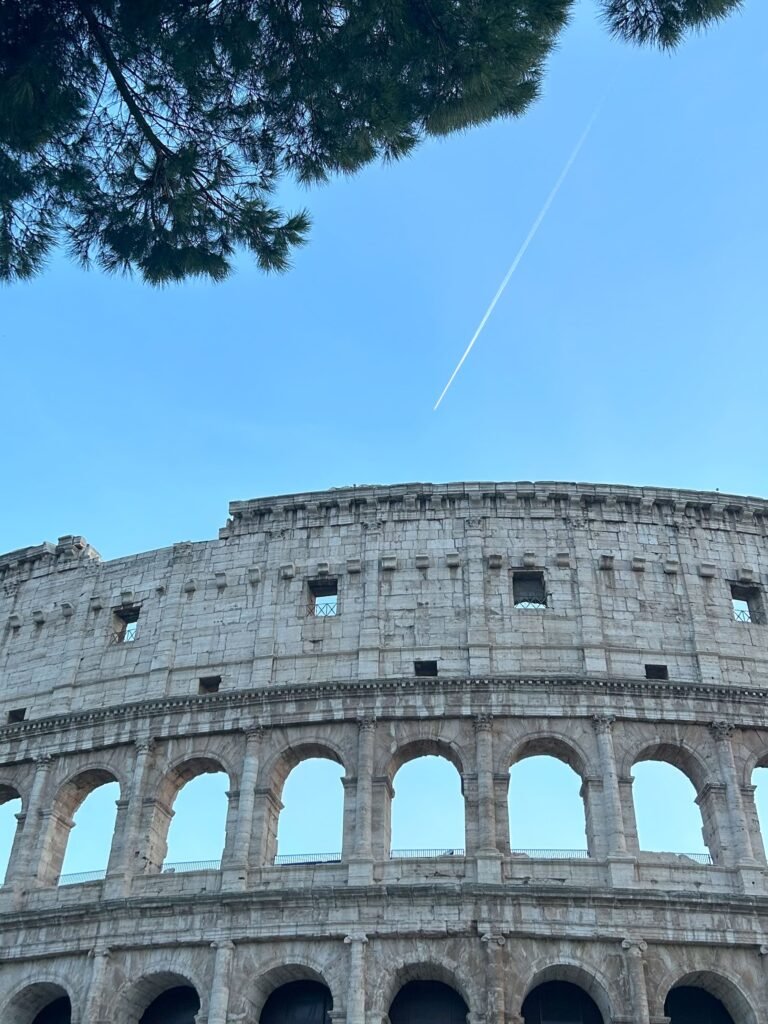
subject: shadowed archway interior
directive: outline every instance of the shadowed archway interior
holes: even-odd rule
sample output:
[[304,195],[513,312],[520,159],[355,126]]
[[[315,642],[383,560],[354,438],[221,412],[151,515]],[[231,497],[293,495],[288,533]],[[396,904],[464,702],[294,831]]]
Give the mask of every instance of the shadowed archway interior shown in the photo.
[[143,1014],[138,1024],[195,1024],[195,1016],[200,1008],[200,1000],[194,988],[190,986],[175,986],[157,996]]
[[329,1014],[333,1007],[333,1001],[330,990],[322,983],[311,980],[297,980],[283,985],[273,991],[263,1007],[260,1018],[260,1024],[327,1024],[330,1020]]
[[563,981],[550,981],[536,987],[525,999],[522,1009],[525,1024],[604,1024],[603,1018],[593,999],[577,985]]
[[64,996],[57,999],[41,1010],[33,1020],[32,1024],[71,1024],[71,1004],[68,997]]
[[390,1024],[466,1024],[468,1009],[464,999],[449,985],[435,981],[413,981],[406,984],[401,988],[393,1001],[389,1011]]
[[670,1024],[734,1024],[733,1019],[720,1000],[705,990],[694,986],[680,986],[671,990],[665,1002],[664,1012],[670,1019]]

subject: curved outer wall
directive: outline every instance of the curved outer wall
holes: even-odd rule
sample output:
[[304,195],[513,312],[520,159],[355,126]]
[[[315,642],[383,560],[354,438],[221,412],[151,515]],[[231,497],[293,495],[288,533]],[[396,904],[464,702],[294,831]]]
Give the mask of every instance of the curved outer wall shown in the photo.
[[[174,984],[193,983],[202,999],[198,1022],[255,1024],[269,992],[288,979],[323,979],[331,989],[337,1024],[381,1024],[398,989],[407,979],[434,979],[454,985],[469,1006],[471,1024],[517,1024],[525,995],[542,979],[574,980],[594,997],[607,1023],[661,1024],[666,993],[686,978],[719,996],[737,1024],[768,1024],[768,871],[751,786],[752,770],[768,761],[768,647],[761,595],[768,581],[768,502],[716,494],[565,483],[371,486],[235,503],[219,538],[105,562],[78,536],[0,556],[0,722],[24,707],[25,720],[0,727],[0,798],[23,798],[7,881],[0,892],[0,1018],[4,1024],[31,1024],[39,1004],[68,992],[75,1024],[136,1024],[155,994]],[[589,857],[556,860],[512,855],[506,808],[508,767],[530,753],[553,753],[582,775]],[[466,854],[447,858],[389,858],[389,816],[394,772],[420,753],[443,753],[461,773],[466,812]],[[273,861],[282,782],[297,761],[320,752],[344,764],[344,840],[339,863],[277,866]],[[639,851],[632,802],[631,765],[649,755],[677,764],[695,785],[712,864]],[[173,796],[188,777],[221,766],[231,776],[227,838],[221,869],[161,874]],[[84,793],[107,777],[120,781],[118,819],[106,879],[56,887],[72,815]],[[546,608],[514,607],[514,573],[543,574]],[[339,614],[325,619],[308,614],[311,582],[337,581]],[[750,592],[754,622],[733,620],[731,586]],[[139,615],[135,642],[113,643],[116,624],[127,611]],[[436,661],[437,678],[414,677],[415,660]],[[219,675],[219,693],[198,695],[199,678]],[[647,664],[667,666],[669,680],[646,680]]]

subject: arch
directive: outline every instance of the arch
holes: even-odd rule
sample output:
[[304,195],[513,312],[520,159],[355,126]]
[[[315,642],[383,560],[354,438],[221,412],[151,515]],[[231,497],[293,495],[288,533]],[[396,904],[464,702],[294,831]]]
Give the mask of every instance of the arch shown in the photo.
[[704,970],[691,971],[679,976],[668,975],[658,989],[660,997],[664,997],[663,1005],[666,1005],[670,994],[673,990],[681,988],[698,988],[719,1000],[735,1024],[758,1024],[757,1013],[735,978],[719,971]]
[[550,731],[542,731],[516,740],[514,744],[505,757],[503,770],[506,771],[522,760],[534,756],[550,756],[565,763],[579,776],[583,779],[590,774],[589,757],[572,738]]
[[347,771],[343,753],[337,745],[327,739],[319,740],[308,739],[284,746],[272,756],[265,766],[264,775],[275,795],[279,799],[286,780],[291,771],[303,761],[316,758],[325,759],[335,762]]
[[112,1002],[112,1012],[105,1016],[116,1024],[140,1024],[145,1013],[159,997],[175,989],[193,989],[197,996],[200,1010],[203,1014],[207,1012],[205,1001],[205,989],[200,979],[193,980],[186,968],[184,974],[169,968],[148,973],[137,980],[129,980],[118,991]]
[[[650,759],[636,765],[632,796],[639,851],[652,851],[677,855],[702,852],[709,848],[716,858],[718,851],[718,843],[709,844],[717,835],[716,811],[711,805],[712,796],[705,791],[703,796],[698,796],[689,776],[669,762]],[[664,800],[665,814],[658,814],[660,798]]]
[[383,773],[391,783],[399,770],[408,762],[424,756],[437,756],[448,760],[456,769],[460,776],[464,777],[464,766],[461,754],[456,745],[449,741],[434,737],[413,738],[398,746],[389,759]]
[[[0,783],[0,885],[4,884],[13,855],[13,848],[19,833],[19,816],[24,810],[24,803],[18,790],[12,785],[5,783]],[[8,807],[9,803],[15,805]]]
[[[3,1008],[0,1017],[4,1024],[33,1024],[42,1012],[58,1003],[62,1004],[60,1009],[66,1009],[65,999],[69,1004],[71,1018],[74,1006],[69,992],[61,980],[46,976],[33,983],[25,982],[18,986]],[[60,1013],[61,1024],[69,1024],[66,1017]],[[50,1024],[60,1024],[54,1019]]]
[[402,764],[394,778],[389,794],[389,813],[386,825],[388,843],[399,851],[422,851],[421,855],[438,855],[461,853],[467,846],[467,818],[463,779],[455,764],[442,755],[420,753]]
[[510,768],[507,801],[511,847],[512,851],[525,849],[580,850],[593,847],[587,834],[589,817],[583,780],[570,764],[551,754],[537,753],[525,753]]
[[463,997],[451,986],[442,981],[424,980],[412,980],[407,982],[399,989],[390,1006],[388,1016],[391,1024],[466,1024],[468,1007]]
[[621,775],[627,777],[631,775],[631,771],[635,764],[642,761],[661,761],[676,767],[687,776],[699,794],[710,779],[710,773],[705,762],[699,753],[682,741],[662,741],[650,743],[646,741],[627,757]]
[[612,1020],[611,1001],[609,997],[609,985],[607,979],[595,968],[588,969],[572,960],[563,959],[538,967],[534,966],[534,972],[524,990],[521,1008],[528,996],[537,988],[546,983],[556,981],[567,982],[576,986],[585,992],[593,1000],[606,1024]]
[[317,853],[340,855],[344,841],[344,803],[345,797],[343,768],[339,763],[328,758],[305,758],[291,770],[285,781],[277,824],[277,838],[276,849],[279,854],[290,855]]
[[170,825],[174,815],[173,806],[181,790],[190,782],[203,775],[221,773],[227,776],[228,788],[232,787],[232,777],[223,760],[209,754],[192,754],[178,759],[169,765],[157,784],[152,808],[146,857],[146,870],[150,873],[156,873],[162,870],[168,851],[168,836]]
[[605,1024],[604,1018],[592,997],[580,986],[570,981],[550,980],[535,987],[526,997],[521,1009],[524,1024],[589,1024]]
[[310,979],[295,979],[279,986],[272,991],[263,1005],[259,1018],[260,1024],[330,1024],[330,1013],[333,1008],[333,998],[329,987],[321,981]]
[[254,1020],[258,1021],[269,999],[273,993],[282,987],[297,982],[313,982],[326,988],[331,993],[331,1001],[335,1005],[335,996],[323,969],[320,965],[307,959],[302,961],[297,959],[287,963],[276,963],[261,973],[258,977],[254,988],[251,994],[251,1001],[255,1012]]
[[58,881],[64,860],[71,830],[74,825],[74,816],[80,807],[95,790],[107,784],[116,783],[121,794],[122,790],[119,778],[111,766],[91,765],[72,773],[61,785],[54,799],[51,815],[43,841],[38,864],[38,880],[45,885],[54,885]]
[[472,1007],[479,1004],[479,999],[474,999],[469,987],[461,977],[458,963],[448,959],[441,960],[415,961],[400,960],[390,972],[382,971],[377,984],[372,994],[372,1008],[383,1016],[391,1006],[398,992],[410,982],[438,982],[443,984],[457,992],[471,1012]]

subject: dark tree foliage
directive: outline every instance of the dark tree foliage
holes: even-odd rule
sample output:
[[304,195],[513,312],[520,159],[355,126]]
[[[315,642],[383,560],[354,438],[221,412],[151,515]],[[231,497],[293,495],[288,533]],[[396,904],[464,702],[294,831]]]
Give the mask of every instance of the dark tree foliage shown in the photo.
[[[148,282],[161,283],[200,274],[218,280],[228,275],[236,249],[248,248],[265,271],[286,269],[292,248],[304,242],[309,223],[305,212],[287,215],[274,205],[273,192],[282,174],[308,182],[355,171],[372,160],[402,158],[425,136],[444,134],[501,117],[521,115],[537,95],[546,60],[576,0],[0,0],[0,279],[27,278],[39,270],[53,246],[64,236],[75,258],[114,271],[138,271]],[[741,0],[600,0],[611,31],[628,40],[673,47],[689,29],[701,27],[739,7]]]

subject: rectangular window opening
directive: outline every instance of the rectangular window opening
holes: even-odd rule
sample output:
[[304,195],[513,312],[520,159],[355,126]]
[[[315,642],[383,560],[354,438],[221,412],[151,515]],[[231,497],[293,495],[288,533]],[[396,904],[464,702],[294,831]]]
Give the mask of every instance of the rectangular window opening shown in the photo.
[[221,684],[223,678],[220,675],[199,677],[198,693],[202,695],[216,693],[219,691]]
[[26,716],[26,708],[19,708],[8,711],[8,723],[17,723],[25,720]]
[[746,585],[732,584],[730,588],[733,617],[735,621],[744,623],[761,624],[765,623],[765,618],[761,592],[759,587]]
[[137,627],[140,611],[140,606],[130,606],[113,610],[112,619],[112,632],[111,643],[115,644],[130,643],[136,640]]
[[516,608],[529,609],[542,609],[547,607],[547,601],[544,576],[544,572],[521,572],[515,571],[513,575],[513,603]]
[[668,666],[665,664],[645,664],[645,678],[651,680],[665,680],[669,679],[669,675]]
[[437,677],[438,673],[437,660],[414,660],[414,675],[424,677]]
[[309,614],[316,617],[334,617],[339,613],[338,596],[338,580],[325,578],[323,579],[309,581],[308,585],[309,591]]

